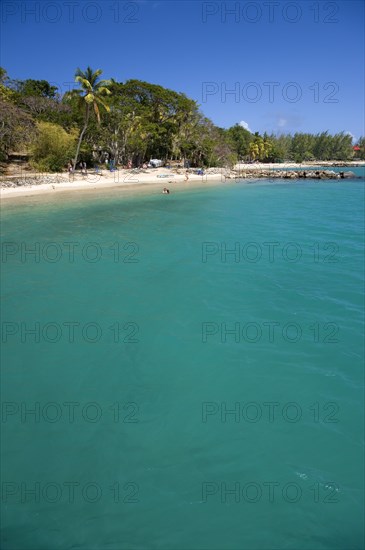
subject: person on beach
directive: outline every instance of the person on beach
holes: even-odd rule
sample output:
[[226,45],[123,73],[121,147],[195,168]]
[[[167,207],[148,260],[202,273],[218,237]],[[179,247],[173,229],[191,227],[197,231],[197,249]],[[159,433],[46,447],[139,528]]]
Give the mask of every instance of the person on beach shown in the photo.
[[188,181],[189,179],[189,174],[188,170],[186,170],[185,177],[185,181]]
[[73,167],[72,162],[69,162],[68,165],[69,181],[73,181]]

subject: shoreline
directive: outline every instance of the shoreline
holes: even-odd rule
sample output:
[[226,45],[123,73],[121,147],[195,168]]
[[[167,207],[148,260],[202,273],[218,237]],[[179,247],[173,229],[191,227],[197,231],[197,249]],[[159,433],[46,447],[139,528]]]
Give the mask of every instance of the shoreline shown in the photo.
[[[189,172],[189,180],[185,178],[185,170],[174,170],[163,168],[150,169],[146,170],[141,169],[127,170],[121,169],[111,173],[104,169],[99,175],[91,171],[86,177],[77,172],[71,182],[67,173],[40,174],[23,172],[20,176],[1,176],[0,181],[0,198],[6,202],[11,199],[48,195],[49,196],[63,193],[84,192],[88,191],[93,192],[108,190],[143,190],[161,187],[161,191],[165,187],[172,189],[175,184],[206,183],[223,183],[231,181],[238,177],[244,179],[260,179],[271,178],[264,174],[271,170],[297,170],[313,169],[317,167],[338,168],[365,167],[365,161],[341,163],[334,161],[326,161],[322,163],[309,163],[304,164],[290,163],[260,163],[246,164],[240,163],[235,165],[233,170],[222,168],[208,168],[203,175]],[[11,186],[3,185],[20,179],[29,182],[22,185]]]
[[[47,194],[48,195],[78,191],[94,191],[112,189],[129,190],[161,186],[161,190],[166,186],[170,187],[177,183],[186,183],[188,186],[190,182],[224,181],[226,179],[220,169],[214,173],[207,173],[203,176],[195,174],[189,174],[189,179],[187,182],[184,174],[174,173],[162,168],[149,170],[148,174],[145,170],[139,171],[121,170],[111,173],[105,170],[100,174],[96,174],[91,172],[85,177],[78,173],[74,175],[73,181],[69,181],[67,174],[45,174],[42,176],[30,173],[22,175],[22,179],[30,180],[38,178],[39,180],[44,179],[49,180],[43,183],[27,184],[14,187],[8,187],[3,185],[0,180],[1,187],[0,196],[3,199]],[[4,181],[21,179],[13,176],[12,178],[6,177],[0,178]]]

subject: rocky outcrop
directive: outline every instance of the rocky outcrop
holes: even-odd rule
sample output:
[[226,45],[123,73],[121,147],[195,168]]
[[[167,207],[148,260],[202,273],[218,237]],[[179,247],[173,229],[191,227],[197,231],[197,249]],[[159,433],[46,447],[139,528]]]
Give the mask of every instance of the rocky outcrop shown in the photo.
[[9,188],[24,187],[35,186],[43,184],[55,184],[59,183],[63,181],[68,181],[66,176],[62,178],[58,175],[52,176],[46,175],[44,176],[34,176],[12,177],[5,176],[0,179],[0,184],[1,188]]
[[252,170],[246,170],[242,171],[236,170],[232,170],[229,174],[225,174],[227,179],[273,179],[309,179],[330,180],[334,179],[336,180],[348,178],[358,178],[352,171],[342,172],[337,172],[330,170],[276,170],[254,169]]

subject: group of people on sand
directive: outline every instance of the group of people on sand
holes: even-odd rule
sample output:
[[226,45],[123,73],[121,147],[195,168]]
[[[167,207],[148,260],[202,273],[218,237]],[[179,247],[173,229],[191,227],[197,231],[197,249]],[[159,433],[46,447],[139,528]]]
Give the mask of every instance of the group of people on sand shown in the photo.
[[[75,180],[74,179],[74,175],[75,171],[74,169],[73,162],[71,161],[69,161],[67,171],[68,169],[69,179],[71,181]],[[86,162],[82,161],[79,164],[79,166],[81,173],[83,176],[87,176],[87,166]]]

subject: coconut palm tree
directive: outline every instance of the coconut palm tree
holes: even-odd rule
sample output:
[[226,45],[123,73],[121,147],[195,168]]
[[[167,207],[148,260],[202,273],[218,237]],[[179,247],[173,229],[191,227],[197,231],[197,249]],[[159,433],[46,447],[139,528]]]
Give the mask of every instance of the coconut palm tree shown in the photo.
[[95,72],[88,66],[84,72],[77,68],[75,75],[75,82],[79,83],[82,89],[78,90],[74,90],[68,94],[70,98],[76,96],[79,98],[80,105],[84,110],[84,125],[80,134],[77,146],[75,157],[73,163],[73,168],[75,169],[77,162],[82,141],[85,133],[88,127],[90,116],[93,110],[96,116],[98,124],[100,124],[100,113],[99,106],[102,106],[108,113],[110,110],[109,106],[105,103],[105,97],[111,94],[109,87],[111,85],[111,81],[107,80],[100,80],[100,75],[103,73],[101,69],[96,70]]

